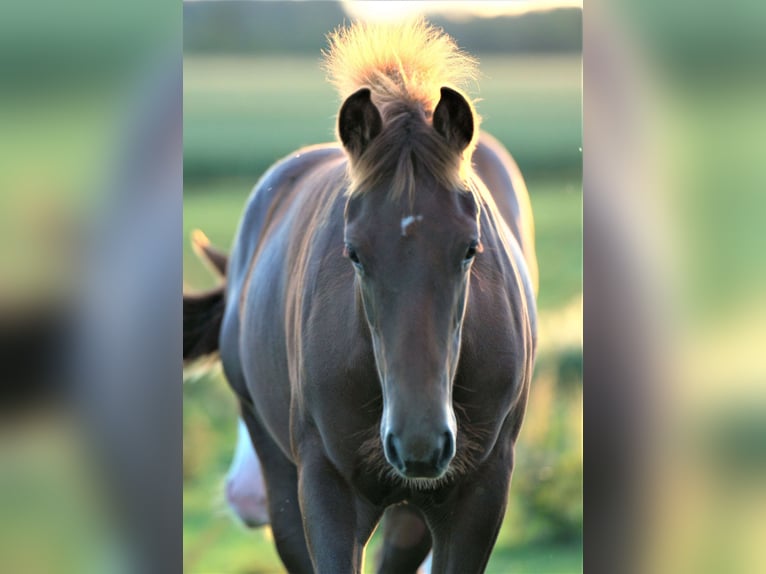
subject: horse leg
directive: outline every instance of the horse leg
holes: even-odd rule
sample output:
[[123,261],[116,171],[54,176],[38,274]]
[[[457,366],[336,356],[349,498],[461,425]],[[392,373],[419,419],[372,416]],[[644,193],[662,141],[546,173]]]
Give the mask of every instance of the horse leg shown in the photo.
[[428,528],[422,516],[418,510],[411,506],[404,504],[388,508],[386,512],[383,523],[384,533],[384,539],[379,558],[378,574],[415,574],[427,555],[431,547],[431,536]]
[[444,503],[423,509],[432,533],[434,549],[432,571],[447,574],[471,574],[484,572],[499,531],[505,513],[513,461],[512,445],[496,451],[477,471],[475,475]]
[[247,426],[260,461],[266,487],[271,528],[278,553],[288,572],[312,574],[313,570],[304,535],[298,497],[298,483],[296,466],[287,458],[273,441],[247,405],[242,404],[242,417]]
[[299,479],[299,492],[301,509],[304,519],[305,532],[316,574],[361,574],[364,548],[380,518],[383,510],[371,505],[355,495],[350,487],[322,452],[321,440],[306,437],[301,445]]
[[225,492],[228,505],[243,524],[250,528],[254,528],[268,524],[268,504],[260,461],[255,451],[248,431],[244,422],[240,417],[238,424],[237,444],[234,457],[227,474]]

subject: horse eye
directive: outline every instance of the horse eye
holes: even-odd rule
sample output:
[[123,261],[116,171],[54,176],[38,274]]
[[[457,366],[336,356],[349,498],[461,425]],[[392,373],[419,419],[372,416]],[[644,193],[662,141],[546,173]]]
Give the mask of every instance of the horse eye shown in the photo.
[[466,262],[468,262],[475,257],[476,254],[481,250],[478,241],[473,241],[466,252],[464,260]]
[[345,256],[349,258],[355,265],[359,265],[360,261],[358,256],[354,248],[347,244],[346,243],[344,250]]

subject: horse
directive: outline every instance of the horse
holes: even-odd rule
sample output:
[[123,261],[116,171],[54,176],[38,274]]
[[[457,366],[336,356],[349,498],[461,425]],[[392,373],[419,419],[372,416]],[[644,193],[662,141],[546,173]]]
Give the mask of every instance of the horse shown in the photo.
[[532,213],[526,187],[517,165],[498,141],[479,130],[480,116],[460,86],[473,76],[476,64],[446,34],[423,21],[399,25],[355,25],[332,32],[324,64],[343,101],[337,117],[338,142],[304,147],[268,169],[248,199],[225,270],[225,284],[204,294],[184,296],[184,359],[218,352],[259,459],[267,491],[269,518],[278,554],[289,572],[361,573],[365,545],[386,512],[380,572],[414,572],[431,549],[433,572],[462,573],[484,572],[505,512],[514,459],[514,447],[522,425],[535,358],[537,269]]

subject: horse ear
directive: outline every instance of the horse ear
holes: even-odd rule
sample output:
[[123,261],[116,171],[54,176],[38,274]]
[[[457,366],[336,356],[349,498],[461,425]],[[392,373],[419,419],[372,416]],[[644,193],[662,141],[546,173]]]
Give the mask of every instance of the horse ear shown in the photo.
[[473,113],[470,105],[460,93],[448,87],[442,87],[440,100],[434,111],[432,123],[435,130],[447,140],[449,144],[461,153],[473,139],[474,125]]
[[382,128],[382,119],[378,110],[371,100],[371,91],[367,88],[362,88],[347,98],[340,110],[338,118],[338,129],[341,140],[345,148],[353,158],[359,157],[371,142],[380,132]]

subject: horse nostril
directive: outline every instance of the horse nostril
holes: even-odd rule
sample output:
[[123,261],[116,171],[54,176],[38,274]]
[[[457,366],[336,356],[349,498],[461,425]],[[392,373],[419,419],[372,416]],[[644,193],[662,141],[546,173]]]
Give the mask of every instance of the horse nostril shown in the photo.
[[455,445],[453,435],[449,430],[444,433],[444,441],[438,461],[438,465],[441,469],[447,466],[455,454]]
[[387,458],[394,467],[403,472],[405,469],[404,464],[401,458],[399,450],[397,446],[398,440],[393,433],[388,433],[386,439],[384,450]]

